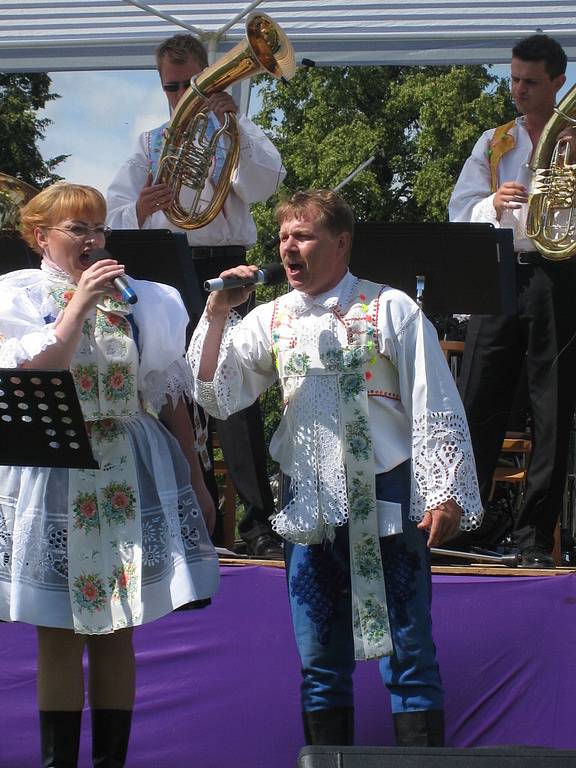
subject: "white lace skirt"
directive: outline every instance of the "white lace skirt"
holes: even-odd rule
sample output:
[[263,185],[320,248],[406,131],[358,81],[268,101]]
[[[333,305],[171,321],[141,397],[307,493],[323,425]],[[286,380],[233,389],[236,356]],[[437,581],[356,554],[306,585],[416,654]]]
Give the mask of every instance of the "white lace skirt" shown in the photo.
[[[190,470],[176,440],[157,420],[148,415],[143,414],[124,423],[133,447],[137,471],[141,504],[142,550],[142,623],[152,621],[189,602],[212,596],[217,591],[219,576],[217,556],[209,538],[195,494],[189,482]],[[0,467],[0,619],[25,622],[40,626],[73,628],[68,578],[67,532],[69,527],[68,500],[68,468]]]

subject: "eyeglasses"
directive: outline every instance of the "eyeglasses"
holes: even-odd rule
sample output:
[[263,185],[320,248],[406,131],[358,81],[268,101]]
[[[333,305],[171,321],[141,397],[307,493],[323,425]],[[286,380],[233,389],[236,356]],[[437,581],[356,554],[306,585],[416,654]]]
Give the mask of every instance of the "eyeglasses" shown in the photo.
[[53,226],[45,227],[45,229],[57,230],[65,233],[75,238],[82,239],[86,239],[92,233],[96,236],[107,238],[111,234],[112,230],[110,227],[101,225],[94,227],[90,227],[80,224],[75,224],[68,227],[59,227]]
[[182,88],[186,89],[190,86],[191,78],[182,82],[174,81],[169,82],[161,84],[165,92],[176,92]]

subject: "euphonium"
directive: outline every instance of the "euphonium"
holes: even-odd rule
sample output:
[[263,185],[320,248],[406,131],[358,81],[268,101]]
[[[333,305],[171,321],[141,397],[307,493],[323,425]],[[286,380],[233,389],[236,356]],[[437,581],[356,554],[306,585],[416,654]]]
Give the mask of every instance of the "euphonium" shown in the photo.
[[36,195],[38,190],[25,182],[6,174],[0,172],[0,230],[14,230],[18,228],[19,222],[19,214],[20,208]]
[[576,125],[576,120],[573,115],[576,111],[576,86],[574,86],[562,100],[545,126],[535,151],[531,164],[533,175],[529,194],[526,233],[544,257],[553,261],[569,259],[576,253],[576,164],[570,164],[570,142],[556,138],[565,127]]
[[[205,226],[217,216],[227,197],[238,162],[240,150],[238,125],[235,114],[227,113],[223,125],[210,136],[209,115],[203,111],[203,104],[208,97],[227,88],[233,83],[263,72],[285,80],[291,79],[296,69],[292,46],[277,24],[265,14],[253,13],[248,16],[246,24],[246,38],[192,80],[190,87],[178,102],[168,126],[155,180],[169,185],[173,193],[173,203],[163,212],[174,225],[184,229],[195,229]],[[226,156],[210,200],[205,200],[204,191],[219,145],[223,140],[227,145]],[[183,186],[188,202],[184,203],[181,196]]]

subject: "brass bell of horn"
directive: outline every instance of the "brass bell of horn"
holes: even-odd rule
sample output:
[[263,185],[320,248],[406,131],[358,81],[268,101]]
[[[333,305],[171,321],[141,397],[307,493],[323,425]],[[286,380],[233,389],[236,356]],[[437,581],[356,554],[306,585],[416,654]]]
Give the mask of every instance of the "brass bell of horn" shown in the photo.
[[[154,183],[165,183],[172,189],[173,201],[164,212],[171,223],[183,229],[196,229],[207,225],[218,215],[228,195],[240,154],[239,133],[236,115],[228,112],[221,127],[210,136],[210,117],[203,109],[204,101],[213,94],[223,91],[232,84],[257,74],[265,72],[278,79],[289,80],[295,73],[295,61],[293,48],[279,26],[267,15],[255,12],[248,16],[246,24],[246,38],[194,78],[177,105],[165,133],[165,138]],[[219,147],[223,141],[227,146],[226,156],[210,200],[206,199],[207,182]]]
[[548,260],[557,261],[569,259],[576,253],[576,164],[570,162],[571,142],[557,137],[565,127],[576,125],[576,85],[564,97],[543,129],[531,163],[533,174],[529,195],[526,225],[526,234],[534,243],[539,252]]

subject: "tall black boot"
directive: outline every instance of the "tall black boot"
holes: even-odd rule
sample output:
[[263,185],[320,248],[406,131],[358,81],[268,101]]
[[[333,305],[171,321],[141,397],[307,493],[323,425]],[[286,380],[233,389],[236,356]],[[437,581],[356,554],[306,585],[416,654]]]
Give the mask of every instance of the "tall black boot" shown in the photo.
[[393,718],[396,746],[403,746],[444,747],[444,710],[420,710],[393,714]]
[[41,739],[41,768],[76,768],[78,760],[82,711],[39,711]]
[[92,756],[94,768],[124,768],[127,753],[131,727],[132,711],[126,710],[102,709],[96,709],[91,711],[92,719]]
[[354,707],[335,707],[320,710],[306,711],[302,713],[305,739],[307,745],[327,745],[352,746],[354,742]]

